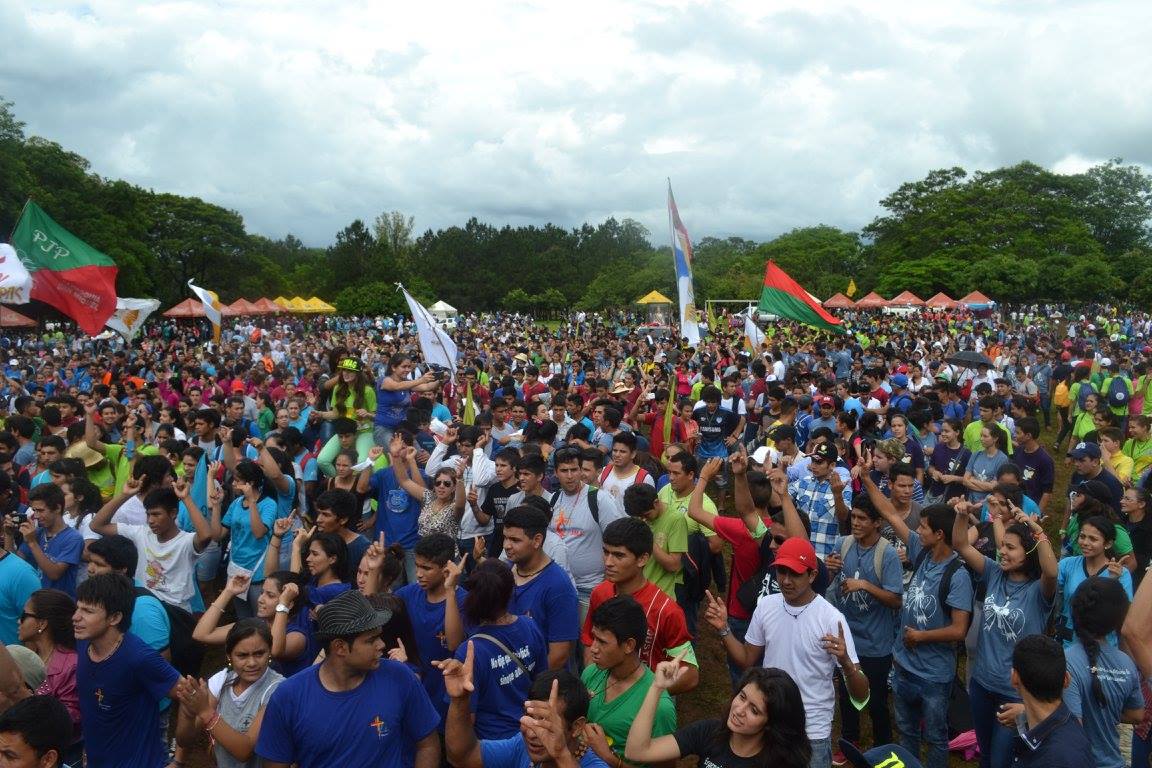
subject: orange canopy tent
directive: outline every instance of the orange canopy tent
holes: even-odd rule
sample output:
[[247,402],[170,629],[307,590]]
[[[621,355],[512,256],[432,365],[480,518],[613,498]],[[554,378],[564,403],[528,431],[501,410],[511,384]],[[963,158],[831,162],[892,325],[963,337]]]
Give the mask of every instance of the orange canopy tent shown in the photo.
[[993,301],[979,291],[974,291],[958,300],[959,303],[967,306],[976,305],[985,305],[992,304]]
[[285,312],[284,308],[272,300],[265,297],[257,299],[254,303],[253,301],[252,304],[259,309],[262,314],[275,314]]
[[913,293],[907,290],[902,292],[889,301],[889,306],[922,306],[926,303]]
[[253,303],[241,298],[223,308],[223,314],[230,317],[258,315],[264,313],[261,309]]
[[823,307],[831,309],[849,309],[854,307],[855,303],[849,298],[843,294],[838,292],[832,296],[827,300],[823,302]]
[[202,318],[206,316],[201,302],[188,298],[163,313],[164,317],[183,319],[198,318]]
[[944,292],[940,292],[935,295],[926,301],[926,305],[931,308],[935,308],[950,309],[959,306],[959,302],[949,297]]
[[888,301],[875,292],[871,292],[855,303],[855,307],[859,309],[874,309],[881,308],[888,305]]
[[36,321],[6,306],[0,306],[0,327],[9,328],[33,328],[37,326]]

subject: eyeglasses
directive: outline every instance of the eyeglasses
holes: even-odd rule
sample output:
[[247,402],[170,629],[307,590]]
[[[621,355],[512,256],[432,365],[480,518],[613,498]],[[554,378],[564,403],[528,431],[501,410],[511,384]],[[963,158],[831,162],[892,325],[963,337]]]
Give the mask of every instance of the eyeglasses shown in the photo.
[[19,624],[29,618],[39,620],[39,617],[31,613],[26,612],[22,612],[19,617]]
[[440,480],[442,481],[437,481],[433,484],[437,487],[452,487],[455,485],[455,481],[445,480]]

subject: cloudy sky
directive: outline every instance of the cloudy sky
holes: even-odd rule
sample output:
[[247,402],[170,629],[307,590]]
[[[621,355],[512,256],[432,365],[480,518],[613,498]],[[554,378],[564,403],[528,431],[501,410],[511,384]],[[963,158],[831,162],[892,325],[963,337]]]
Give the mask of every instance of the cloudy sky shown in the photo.
[[45,136],[90,159],[94,172],[160,190],[198,196],[241,212],[250,230],[276,237],[292,232],[311,245],[325,245],[352,219],[395,209],[415,216],[418,231],[464,222],[471,215],[493,224],[598,222],[609,216],[636,218],[650,228],[655,242],[668,241],[664,179],[671,177],[683,219],[694,239],[735,234],[761,240],[797,226],[826,223],[856,230],[878,213],[877,201],[900,184],[940,167],[993,168],[1026,159],[1070,173],[1114,156],[1152,168],[1152,4],[1146,0],[965,2],[794,0],[623,0],[383,3],[357,0],[205,1],[94,0],[86,2],[0,1],[0,90],[32,134]]

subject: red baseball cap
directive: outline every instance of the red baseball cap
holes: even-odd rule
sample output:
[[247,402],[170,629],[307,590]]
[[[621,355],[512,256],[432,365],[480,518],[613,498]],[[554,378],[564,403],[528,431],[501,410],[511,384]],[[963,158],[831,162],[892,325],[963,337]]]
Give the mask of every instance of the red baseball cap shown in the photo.
[[790,537],[779,546],[773,563],[775,567],[784,567],[796,573],[804,573],[818,568],[816,554],[812,544],[806,539],[799,537]]

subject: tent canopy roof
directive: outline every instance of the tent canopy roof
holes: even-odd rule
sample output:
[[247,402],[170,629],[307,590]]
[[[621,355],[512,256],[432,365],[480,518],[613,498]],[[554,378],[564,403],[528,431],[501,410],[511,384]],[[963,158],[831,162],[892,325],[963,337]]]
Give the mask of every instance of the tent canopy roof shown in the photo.
[[978,291],[972,291],[972,292],[960,299],[959,298],[959,303],[966,305],[985,304],[991,304],[992,300],[985,295]]
[[446,302],[442,300],[439,300],[429,307],[429,311],[436,313],[457,313],[457,309]]
[[879,308],[888,305],[888,301],[875,292],[871,292],[856,302],[855,306],[861,308]]
[[644,305],[647,304],[672,304],[671,300],[658,291],[656,289],[652,291],[636,301],[636,304]]
[[889,304],[893,306],[921,306],[926,303],[911,291],[905,290],[890,300]]
[[827,308],[850,308],[854,306],[854,302],[849,298],[843,294],[838,292],[822,303]]
[[935,308],[953,308],[959,305],[959,303],[942,292],[939,292],[926,301],[927,306]]

